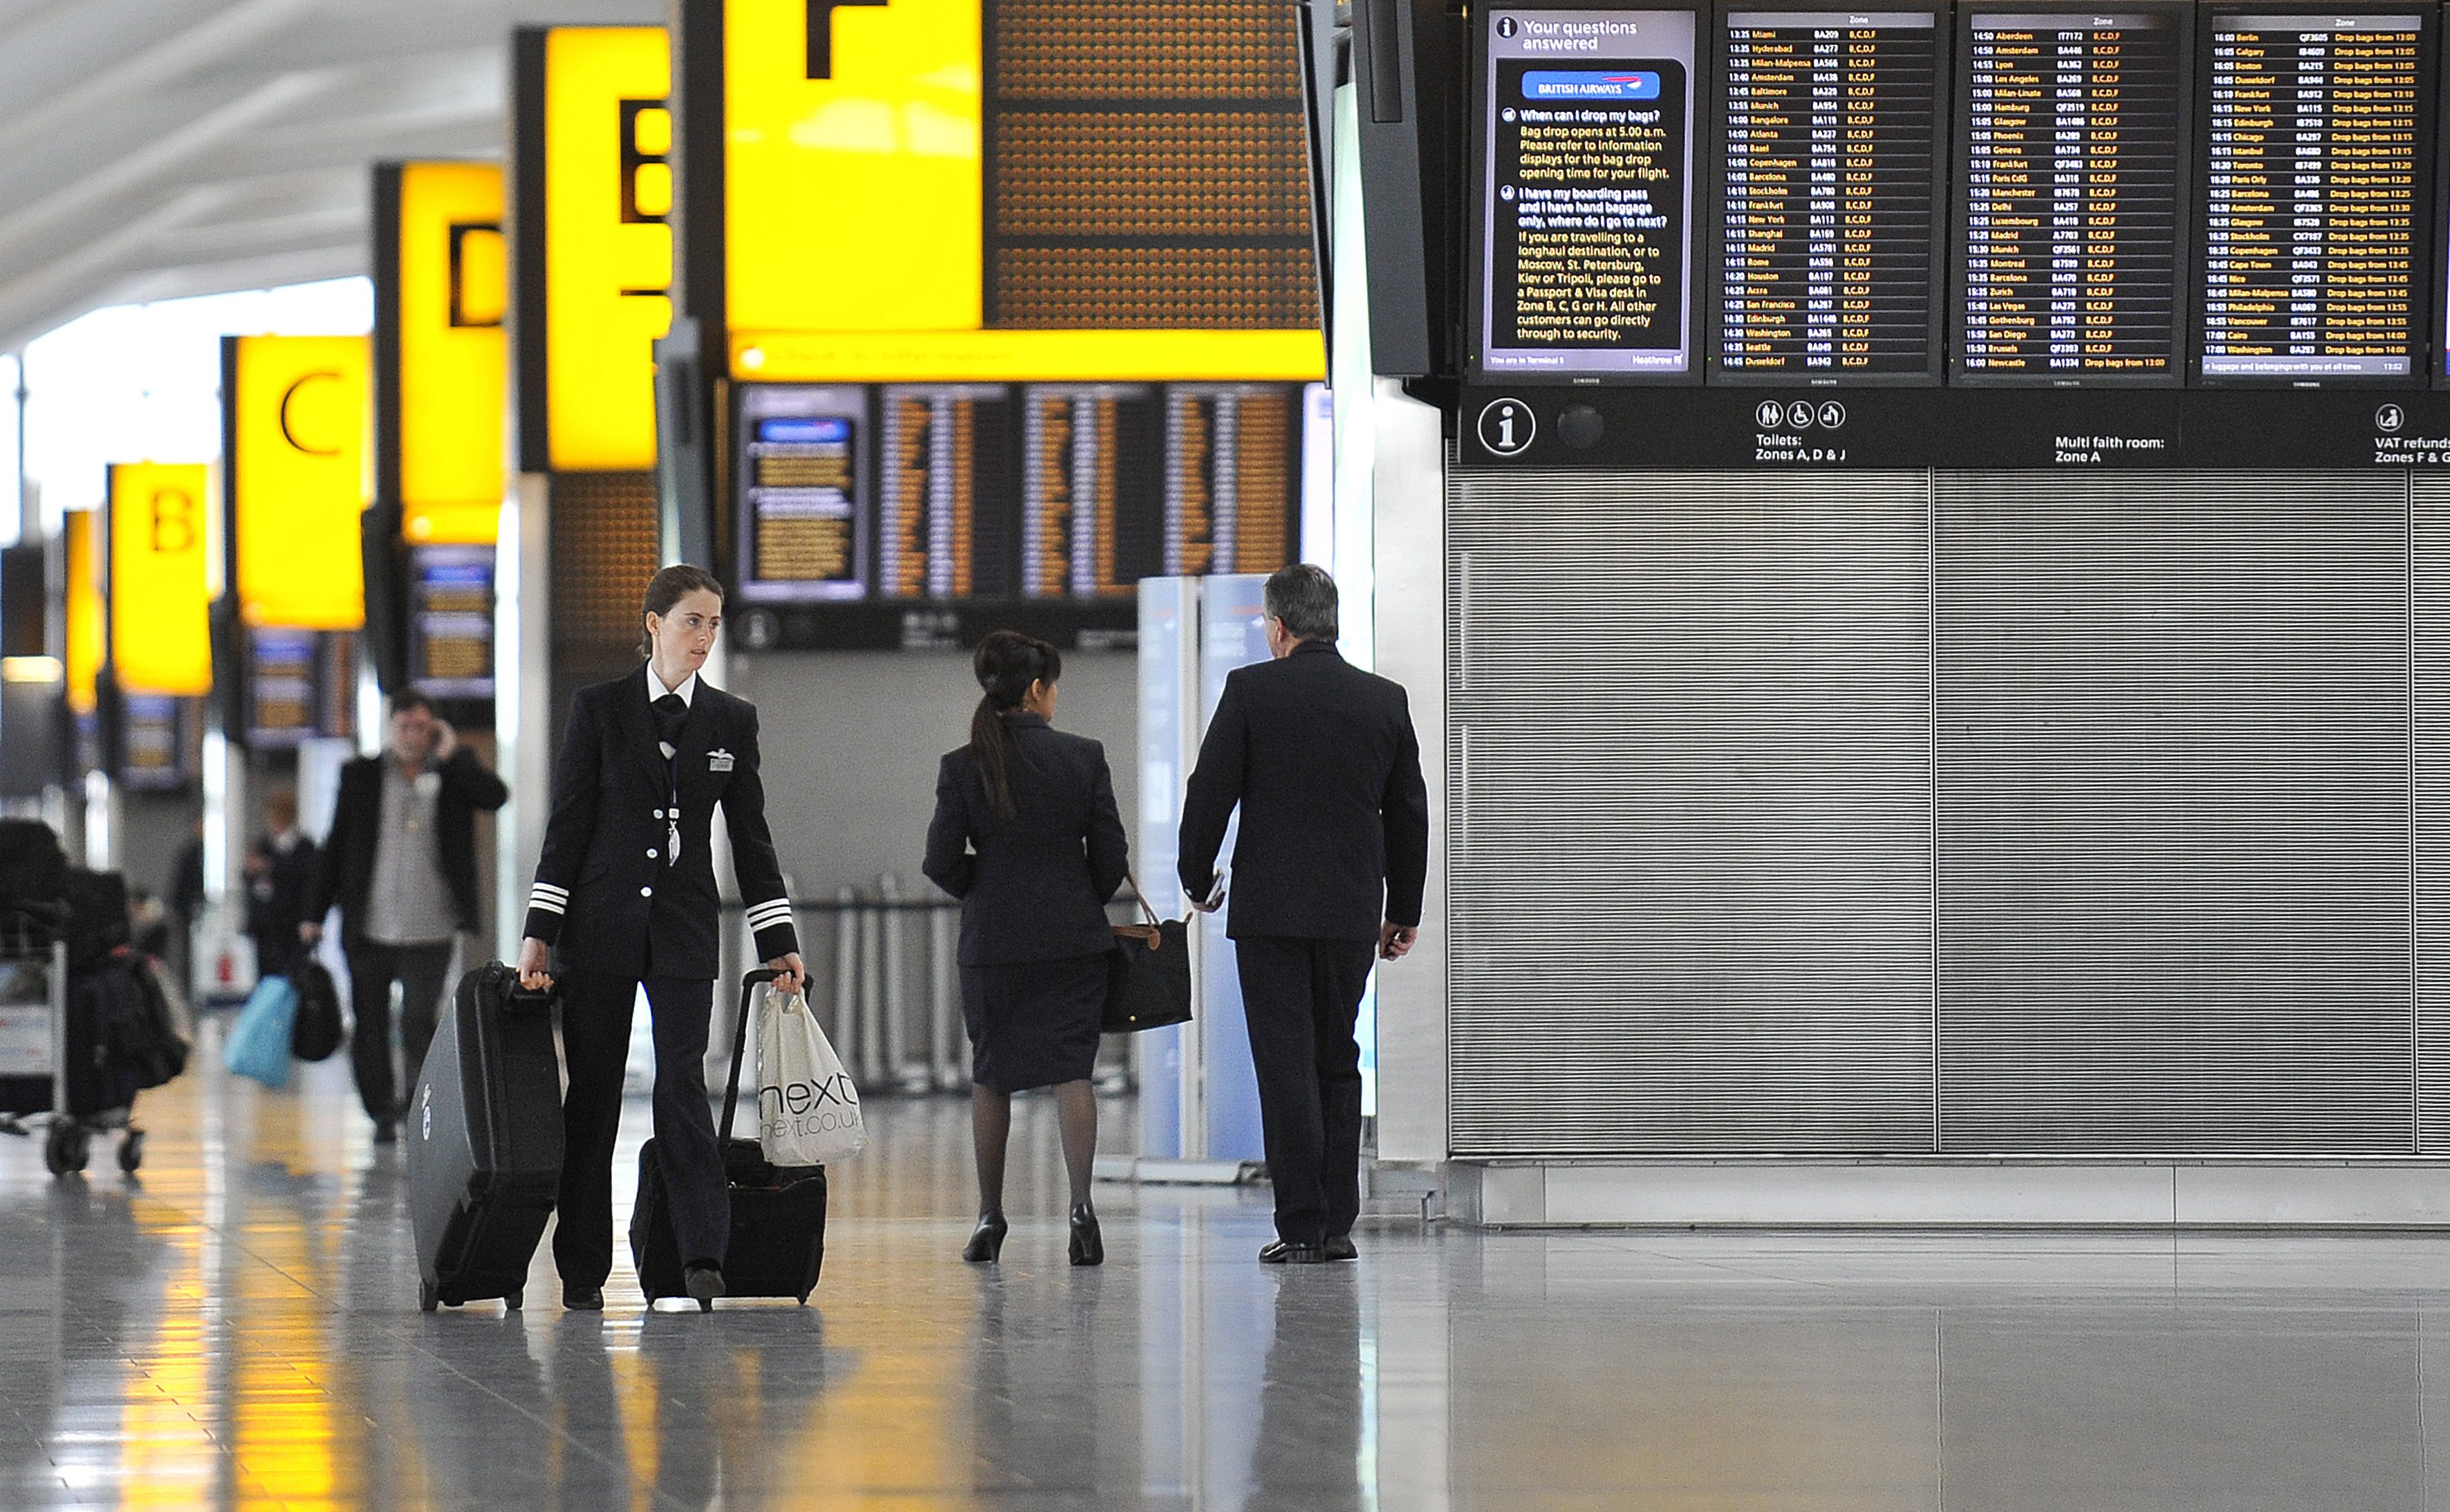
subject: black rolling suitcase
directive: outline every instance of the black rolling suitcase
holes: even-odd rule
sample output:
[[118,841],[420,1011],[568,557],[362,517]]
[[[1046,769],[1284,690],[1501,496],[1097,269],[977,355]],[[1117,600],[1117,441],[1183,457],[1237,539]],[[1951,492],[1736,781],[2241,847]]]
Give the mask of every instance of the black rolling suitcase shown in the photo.
[[[729,1186],[732,1227],[722,1269],[728,1296],[795,1297],[804,1306],[818,1281],[822,1264],[826,1206],[826,1181],[824,1167],[776,1167],[765,1160],[759,1140],[729,1137],[736,1106],[753,990],[777,974],[762,968],[744,977],[722,1119],[717,1125]],[[638,1188],[629,1231],[633,1265],[647,1302],[684,1295],[684,1258],[677,1251],[662,1173],[651,1138],[641,1148]]]
[[551,1013],[553,995],[521,990],[514,968],[490,961],[465,974],[424,1060],[405,1121],[407,1170],[424,1309],[497,1297],[518,1309],[531,1260],[554,1205],[564,1154],[559,1074]]

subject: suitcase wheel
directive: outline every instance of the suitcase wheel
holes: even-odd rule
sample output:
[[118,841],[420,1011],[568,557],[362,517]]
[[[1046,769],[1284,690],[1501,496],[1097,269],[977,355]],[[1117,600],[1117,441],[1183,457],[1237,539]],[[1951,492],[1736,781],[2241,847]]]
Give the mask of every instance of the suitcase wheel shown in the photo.
[[437,1310],[440,1302],[439,1289],[435,1283],[421,1281],[419,1294],[420,1310],[431,1313]]
[[146,1135],[142,1130],[130,1130],[123,1139],[118,1154],[118,1164],[124,1173],[133,1174],[138,1171],[142,1163]]
[[90,1136],[87,1131],[71,1123],[54,1123],[46,1138],[46,1165],[52,1175],[61,1176],[84,1170],[88,1160]]
[[523,1289],[513,1289],[506,1293],[503,1300],[507,1311],[521,1311],[523,1297]]

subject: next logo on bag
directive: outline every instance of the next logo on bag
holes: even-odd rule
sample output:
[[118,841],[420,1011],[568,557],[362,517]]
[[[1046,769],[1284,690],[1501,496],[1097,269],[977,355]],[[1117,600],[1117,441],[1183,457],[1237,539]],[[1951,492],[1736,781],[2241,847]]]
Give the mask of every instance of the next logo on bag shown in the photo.
[[760,1088],[760,1118],[770,1127],[780,1123],[791,1135],[823,1133],[857,1127],[860,1123],[859,1096],[848,1074],[839,1072],[822,1080],[797,1079],[779,1085],[769,1085]]

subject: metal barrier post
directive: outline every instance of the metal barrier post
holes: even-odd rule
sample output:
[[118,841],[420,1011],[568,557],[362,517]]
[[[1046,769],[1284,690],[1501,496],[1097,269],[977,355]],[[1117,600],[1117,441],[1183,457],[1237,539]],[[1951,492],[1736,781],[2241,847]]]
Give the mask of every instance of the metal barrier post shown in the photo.
[[928,1091],[930,1072],[924,1058],[912,1055],[910,1047],[910,1019],[906,976],[907,935],[898,876],[888,872],[880,876],[878,885],[882,907],[885,1049],[890,1076],[904,1095],[915,1095]]
[[858,1054],[861,1080],[871,1087],[881,1087],[886,1075],[884,1049],[881,954],[883,949],[880,911],[871,904],[863,904],[859,911],[860,981],[861,1030]]
[[947,1093],[964,1091],[969,1078],[962,1058],[963,1033],[959,1015],[956,911],[940,905],[929,912],[930,1050],[937,1088]]
[[858,969],[856,892],[846,885],[838,890],[833,917],[835,1040],[838,1052],[855,1071],[859,1066],[858,1040],[860,1018],[858,1004]]

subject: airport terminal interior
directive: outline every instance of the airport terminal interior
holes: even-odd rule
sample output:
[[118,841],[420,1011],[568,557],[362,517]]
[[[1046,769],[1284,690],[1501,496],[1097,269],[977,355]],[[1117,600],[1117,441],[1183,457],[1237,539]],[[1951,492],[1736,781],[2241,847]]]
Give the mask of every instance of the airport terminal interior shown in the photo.
[[2450,1512],[2450,61],[2442,0],[0,0],[0,1508],[1196,1508]]

